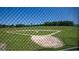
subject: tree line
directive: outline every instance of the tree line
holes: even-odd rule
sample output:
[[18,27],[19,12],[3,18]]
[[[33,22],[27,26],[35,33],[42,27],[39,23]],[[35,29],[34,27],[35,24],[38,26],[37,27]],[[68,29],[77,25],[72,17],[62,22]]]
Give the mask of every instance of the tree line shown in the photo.
[[46,22],[42,25],[49,26],[74,26],[74,23],[71,21],[59,21],[57,22]]
[[[31,23],[30,25],[20,24],[12,25],[14,24],[10,25],[0,24],[0,27],[23,27],[36,26],[74,26],[75,24],[71,21],[56,21],[52,22],[46,22],[42,24],[38,24],[34,25]],[[78,24],[78,26],[79,26],[79,25]]]

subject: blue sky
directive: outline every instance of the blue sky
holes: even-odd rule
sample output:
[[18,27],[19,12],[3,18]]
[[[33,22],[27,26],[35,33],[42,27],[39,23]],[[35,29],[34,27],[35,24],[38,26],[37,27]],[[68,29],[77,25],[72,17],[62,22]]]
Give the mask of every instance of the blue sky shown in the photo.
[[38,24],[46,22],[57,21],[73,21],[74,23],[78,23],[78,18],[79,20],[78,16],[79,8],[69,8],[71,7],[67,8],[61,7],[55,7],[57,8],[53,7],[37,7],[39,8],[35,7],[37,8],[33,7],[27,7],[23,8],[17,7],[19,8],[15,7],[17,8],[13,7],[15,8],[8,7],[10,8],[6,7],[7,8],[3,7],[5,8],[1,7],[0,10],[0,24],[11,24],[9,25],[14,24],[30,24],[30,23],[34,24]]

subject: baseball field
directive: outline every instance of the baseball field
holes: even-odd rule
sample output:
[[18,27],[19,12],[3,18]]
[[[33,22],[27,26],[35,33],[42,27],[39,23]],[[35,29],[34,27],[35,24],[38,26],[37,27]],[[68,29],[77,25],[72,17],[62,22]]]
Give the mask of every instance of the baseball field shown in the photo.
[[[69,48],[77,47],[78,45],[78,34],[77,36],[78,30],[79,28],[78,28],[74,26],[34,26],[32,27],[12,27],[0,28],[0,47],[2,50],[11,51],[40,51],[44,50],[45,52],[45,50],[50,51],[61,50]],[[54,45],[56,43],[54,42],[55,43],[51,43],[51,40],[53,42],[52,39],[54,39],[54,38],[60,41],[55,42],[57,43],[58,44]],[[61,45],[59,44],[58,43],[63,43]],[[33,40],[37,40],[38,41],[33,41]],[[43,40],[40,39],[41,37],[42,39]],[[48,39],[45,39],[46,38]],[[49,40],[50,38],[50,41]]]

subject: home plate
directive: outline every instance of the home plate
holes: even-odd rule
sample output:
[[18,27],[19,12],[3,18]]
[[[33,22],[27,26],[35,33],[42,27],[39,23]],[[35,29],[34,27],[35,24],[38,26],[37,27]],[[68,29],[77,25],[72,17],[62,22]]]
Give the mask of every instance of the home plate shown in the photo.
[[49,35],[33,35],[31,38],[31,40],[40,46],[47,48],[56,48],[63,47],[64,46],[62,41],[61,41],[56,37]]

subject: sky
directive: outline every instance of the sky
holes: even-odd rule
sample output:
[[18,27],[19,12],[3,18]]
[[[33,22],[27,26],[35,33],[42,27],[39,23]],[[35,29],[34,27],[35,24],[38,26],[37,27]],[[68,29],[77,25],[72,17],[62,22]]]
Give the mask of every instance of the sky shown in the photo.
[[9,25],[14,24],[26,24],[27,25],[32,23],[33,24],[38,24],[46,22],[59,21],[73,21],[74,23],[78,23],[79,17],[78,18],[79,14],[79,8],[64,7],[0,7],[0,24],[5,24]]

